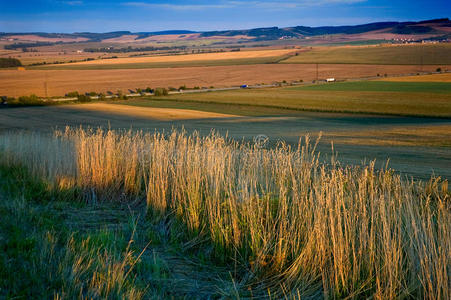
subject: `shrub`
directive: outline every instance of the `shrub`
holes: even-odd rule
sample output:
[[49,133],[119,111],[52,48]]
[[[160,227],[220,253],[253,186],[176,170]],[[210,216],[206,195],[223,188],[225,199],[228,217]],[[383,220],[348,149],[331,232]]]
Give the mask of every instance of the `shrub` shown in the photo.
[[79,95],[80,94],[76,91],[72,92],[70,92],[65,95],[68,97],[78,97]]
[[440,67],[436,69],[436,72],[442,72],[442,69]]
[[89,96],[85,95],[78,95],[78,101],[83,102],[90,102],[91,100],[91,98]]
[[156,88],[155,91],[155,96],[167,96],[168,94],[168,90],[165,88]]
[[15,58],[0,58],[0,68],[14,67],[18,67],[23,65],[22,64],[21,61]]
[[[29,96],[22,96],[18,98],[15,102],[17,102],[17,104],[22,105],[42,105],[44,102],[37,97],[37,96],[33,94]],[[12,103],[13,105],[14,103],[14,102]]]

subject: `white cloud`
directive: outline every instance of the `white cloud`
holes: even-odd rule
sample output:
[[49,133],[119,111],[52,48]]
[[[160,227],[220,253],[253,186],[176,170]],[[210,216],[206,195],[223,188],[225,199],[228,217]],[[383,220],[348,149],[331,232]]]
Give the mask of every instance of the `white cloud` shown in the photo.
[[79,1],[76,0],[72,1],[57,1],[63,4],[72,6],[83,5],[83,1]]
[[128,6],[140,7],[155,8],[162,8],[176,10],[199,10],[210,9],[227,8],[231,8],[234,6],[227,4],[168,4],[158,3],[136,2],[124,2],[123,5]]
[[252,1],[240,1],[228,0],[226,1],[220,1],[216,4],[186,4],[139,2],[125,2],[121,5],[138,7],[161,8],[175,10],[197,10],[214,9],[229,8],[250,7],[264,9],[290,9],[303,7],[322,6],[330,4],[351,4],[365,2],[368,0],[319,0],[313,1],[309,0],[289,1],[284,0],[280,1],[271,0],[269,1],[260,0]]

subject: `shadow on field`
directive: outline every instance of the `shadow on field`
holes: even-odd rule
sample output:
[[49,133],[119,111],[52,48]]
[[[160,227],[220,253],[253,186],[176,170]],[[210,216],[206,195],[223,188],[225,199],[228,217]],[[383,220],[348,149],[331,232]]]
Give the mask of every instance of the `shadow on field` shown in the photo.
[[[88,110],[70,106],[32,107],[0,110],[0,130],[22,129],[36,131],[51,131],[57,128],[61,129],[66,126],[79,127],[101,127],[115,129],[127,129],[149,131],[163,131],[168,132],[174,129],[184,129],[189,133],[197,130],[202,135],[207,135],[213,130],[223,135],[227,135],[234,139],[252,142],[255,136],[263,134],[269,137],[270,146],[282,140],[295,147],[298,143],[299,139],[309,133],[314,139],[321,131],[325,134],[318,146],[318,151],[322,152],[322,158],[328,160],[331,154],[331,142],[334,141],[334,148],[338,155],[338,159],[344,164],[358,164],[376,159],[376,167],[383,167],[390,158],[389,166],[398,171],[417,178],[426,179],[432,174],[439,175],[445,178],[451,178],[451,149],[446,143],[442,146],[419,145],[387,145],[375,143],[380,137],[376,135],[365,143],[344,143],[340,142],[345,136],[349,141],[356,137],[358,133],[367,130],[382,133],[392,128],[407,128],[415,134],[410,136],[413,140],[423,138],[415,135],[416,129],[432,126],[451,126],[451,120],[445,119],[366,115],[330,113],[300,112],[294,114],[271,116],[216,118],[181,120],[165,120],[140,116],[132,116],[111,112]],[[447,140],[451,139],[446,133],[435,138]],[[397,136],[391,138],[396,142]]]

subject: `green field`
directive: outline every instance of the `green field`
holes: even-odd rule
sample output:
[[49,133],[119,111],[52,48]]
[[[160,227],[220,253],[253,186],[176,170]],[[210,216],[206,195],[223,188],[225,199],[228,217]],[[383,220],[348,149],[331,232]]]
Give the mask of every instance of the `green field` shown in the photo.
[[317,47],[300,53],[297,55],[282,62],[285,63],[325,63],[332,64],[339,63],[362,64],[369,64],[416,65],[427,64],[438,65],[442,64],[446,65],[451,64],[451,44],[447,43],[441,44],[419,45],[391,46],[352,47]]
[[351,82],[345,82],[306,86],[293,88],[294,90],[307,91],[349,91],[388,92],[417,93],[447,94],[451,94],[451,83],[447,82],[408,82],[374,81],[355,81]]
[[451,83],[419,82],[407,82],[361,81],[359,82],[350,82],[282,88],[254,89],[238,90],[203,93],[174,95],[161,98],[151,97],[152,102],[145,100],[132,100],[126,104],[147,106],[149,105],[166,107],[195,109],[234,114],[243,109],[244,114],[250,114],[254,108],[258,107],[256,114],[278,114],[274,110],[286,109],[290,110],[307,111],[341,112],[408,116],[451,117]]

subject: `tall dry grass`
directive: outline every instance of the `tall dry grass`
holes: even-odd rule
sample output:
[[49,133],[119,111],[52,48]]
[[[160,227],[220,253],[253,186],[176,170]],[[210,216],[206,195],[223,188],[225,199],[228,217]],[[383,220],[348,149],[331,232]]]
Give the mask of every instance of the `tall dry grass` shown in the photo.
[[206,239],[213,247],[212,256],[238,263],[239,269],[235,279],[239,286],[254,289],[269,288],[287,295],[293,294],[302,297],[373,297],[379,299],[414,297],[429,299],[450,299],[451,225],[450,195],[445,181],[435,178],[425,183],[405,179],[388,169],[377,171],[373,165],[345,167],[334,160],[329,164],[321,163],[308,138],[304,139],[296,150],[282,143],[272,149],[262,149],[249,145],[234,142],[214,134],[204,137],[175,132],[170,135],[96,130],[68,129],[50,136],[34,133],[5,133],[0,136],[1,164],[24,164],[37,176],[44,177],[55,188],[66,189],[77,188],[86,199],[115,201],[119,199],[146,201],[152,219],[172,218],[183,224],[186,229],[183,233],[186,239]]

